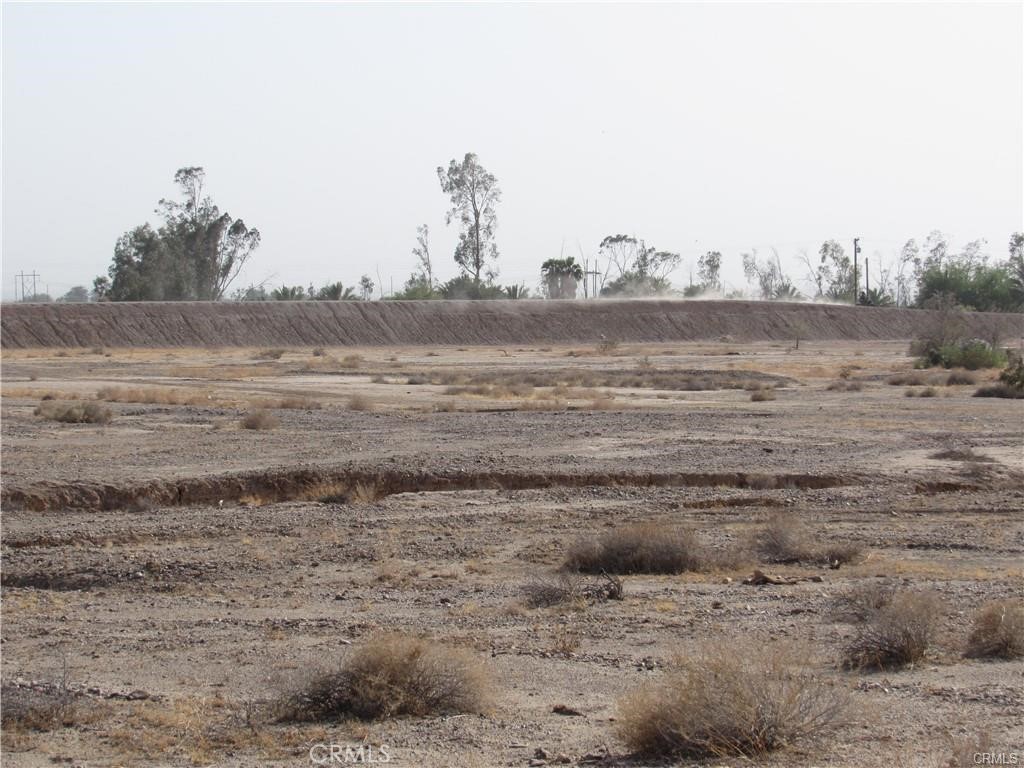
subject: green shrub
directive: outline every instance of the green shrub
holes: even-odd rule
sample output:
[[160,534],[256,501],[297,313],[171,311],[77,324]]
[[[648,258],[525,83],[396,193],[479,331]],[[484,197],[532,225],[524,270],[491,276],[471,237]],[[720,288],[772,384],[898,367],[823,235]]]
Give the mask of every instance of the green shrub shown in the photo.
[[1007,365],[1007,357],[1005,352],[980,339],[970,339],[957,342],[940,344],[930,340],[916,342],[911,345],[911,353],[918,356],[917,367],[927,367],[962,368],[969,370],[1001,367]]
[[1024,360],[1014,354],[1014,358],[1001,373],[997,384],[981,387],[974,393],[974,397],[996,397],[1014,399],[1024,398]]

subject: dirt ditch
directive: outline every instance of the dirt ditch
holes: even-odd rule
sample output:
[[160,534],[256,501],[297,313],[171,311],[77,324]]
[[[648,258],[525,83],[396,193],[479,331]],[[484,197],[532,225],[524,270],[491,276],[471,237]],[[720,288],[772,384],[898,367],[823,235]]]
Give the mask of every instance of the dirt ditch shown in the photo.
[[5,507],[42,511],[73,509],[98,510],[143,510],[155,507],[211,505],[230,503],[264,504],[291,501],[315,501],[344,503],[377,500],[393,494],[477,490],[512,490],[595,487],[721,487],[759,489],[817,489],[859,484],[860,479],[854,475],[735,473],[607,473],[453,472],[449,473],[391,472],[369,469],[282,468],[263,471],[125,485],[88,482],[74,483],[45,482],[29,486],[5,488],[0,499]]

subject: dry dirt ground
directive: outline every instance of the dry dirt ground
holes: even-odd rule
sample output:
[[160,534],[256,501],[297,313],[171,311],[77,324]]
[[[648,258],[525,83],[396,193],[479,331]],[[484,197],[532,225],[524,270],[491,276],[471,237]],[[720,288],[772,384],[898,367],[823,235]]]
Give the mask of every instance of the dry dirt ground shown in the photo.
[[[735,639],[805,648],[807,668],[848,694],[852,706],[837,731],[755,761],[723,757],[706,765],[839,766],[946,766],[955,742],[988,734],[994,750],[1008,754],[1024,745],[1024,663],[968,660],[962,654],[974,611],[989,598],[1024,597],[1024,401],[972,398],[974,385],[945,386],[936,371],[934,396],[909,397],[886,379],[912,368],[903,342],[651,345],[610,348],[391,348],[314,350],[21,350],[3,352],[2,674],[6,698],[64,688],[71,703],[65,724],[43,732],[14,723],[3,728],[3,765],[310,765],[313,744],[387,745],[392,764],[414,766],[528,766],[545,749],[550,763],[638,767],[617,733],[621,696],[664,674],[666,663],[704,643]],[[492,700],[486,714],[300,725],[275,721],[270,705],[313,668],[328,668],[381,630],[400,630],[475,650],[493,674]],[[748,552],[736,567],[674,576],[626,576],[624,600],[528,608],[523,588],[557,569],[572,542],[636,521],[690,525],[715,550],[743,553],[753,532],[780,510],[794,514],[826,541],[862,544],[865,556],[849,566],[769,565]],[[839,660],[857,627],[835,609],[838,596],[872,582],[936,592],[941,600],[938,637],[923,663],[884,673],[844,671]],[[42,398],[85,403],[107,387],[109,424],[66,424],[33,415]],[[279,423],[273,430],[243,430],[238,422],[262,404]],[[793,584],[743,585],[754,568],[795,580]],[[752,389],[774,383],[774,399],[752,402]],[[933,458],[946,450],[975,452],[952,458]]]

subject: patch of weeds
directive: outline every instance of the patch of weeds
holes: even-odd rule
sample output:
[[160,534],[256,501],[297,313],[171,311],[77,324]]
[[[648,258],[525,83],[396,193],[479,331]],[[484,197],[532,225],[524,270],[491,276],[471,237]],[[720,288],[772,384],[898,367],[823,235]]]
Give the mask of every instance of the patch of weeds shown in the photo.
[[361,355],[354,354],[344,356],[339,363],[340,367],[347,369],[356,369],[360,368],[364,361]]
[[848,702],[843,690],[807,672],[807,656],[798,649],[736,641],[707,642],[694,653],[679,658],[665,678],[642,687],[619,703],[618,733],[634,753],[658,759],[741,757],[755,759],[801,740],[818,737],[841,725]]
[[845,668],[863,670],[879,670],[896,669],[923,659],[933,639],[936,619],[942,607],[940,601],[934,594],[921,592],[898,592],[892,596],[888,603],[870,615],[861,627],[851,644],[845,649],[843,663]]
[[863,383],[858,381],[841,380],[830,383],[826,388],[827,391],[850,392],[857,392],[863,390]]
[[355,394],[350,397],[348,401],[348,409],[353,411],[366,412],[374,410],[374,404],[372,400],[365,395]]
[[966,656],[976,658],[1018,659],[1024,657],[1024,603],[1018,600],[1007,599],[994,601],[985,604],[975,615],[971,632],[967,642]]
[[280,420],[273,414],[269,411],[264,409],[259,409],[245,415],[238,424],[244,429],[251,430],[267,430],[274,429],[280,425]]
[[473,654],[428,640],[397,634],[388,634],[371,638],[366,644],[352,652],[336,670],[314,674],[283,702],[283,716],[290,720],[334,721],[348,717],[363,719],[382,719],[405,715],[419,717],[484,711],[489,697],[490,677],[480,660]]
[[281,348],[273,348],[269,349],[266,349],[259,351],[253,355],[252,360],[279,360],[285,354],[286,350]]
[[987,455],[975,453],[972,448],[962,449],[949,448],[929,455],[928,459],[968,462],[992,463],[996,461]]
[[692,531],[681,527],[647,523],[622,527],[593,538],[579,540],[569,548],[563,567],[566,571],[596,574],[676,574],[688,571],[702,571],[731,565],[728,556],[710,551]]
[[753,541],[755,551],[768,562],[778,563],[817,562],[836,566],[858,560],[862,555],[862,547],[858,544],[850,542],[824,542],[808,527],[791,514],[781,513],[772,516],[764,526],[755,533]]
[[537,578],[527,583],[523,589],[524,601],[529,608],[549,607],[566,604],[584,604],[609,600],[623,600],[623,582],[619,577],[603,573],[600,581],[588,580],[575,573],[563,572],[553,576]]
[[956,370],[950,372],[946,379],[945,386],[973,385],[977,383],[977,376],[969,371],[963,370]]
[[34,415],[50,420],[65,423],[107,424],[113,420],[113,414],[110,409],[95,402],[75,402],[43,401],[34,411]]

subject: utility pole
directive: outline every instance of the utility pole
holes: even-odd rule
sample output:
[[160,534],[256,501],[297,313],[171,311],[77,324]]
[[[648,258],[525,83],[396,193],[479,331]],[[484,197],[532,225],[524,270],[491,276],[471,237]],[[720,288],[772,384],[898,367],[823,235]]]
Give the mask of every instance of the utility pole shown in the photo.
[[857,305],[858,274],[858,254],[860,253],[859,238],[853,238],[854,246],[854,256],[853,281],[853,304]]
[[865,295],[868,296],[870,291],[869,278],[869,260],[866,256],[865,261]]
[[587,278],[593,277],[593,298],[599,298],[598,289],[598,278],[600,275],[597,258],[596,257],[593,271],[585,271],[584,277],[585,285],[585,295],[586,291]]
[[[32,278],[32,294],[33,298],[37,295],[36,286],[36,280],[41,276],[33,270],[33,273],[24,273],[23,271],[16,275],[20,283],[21,289],[21,301],[26,301],[26,278]],[[15,298],[17,301],[17,287]]]

